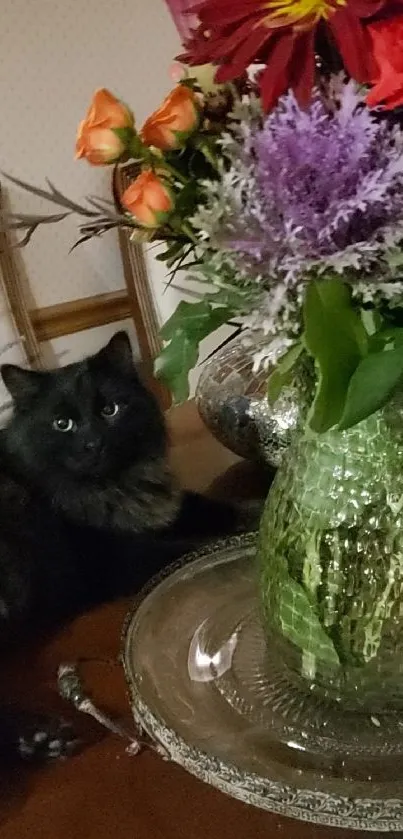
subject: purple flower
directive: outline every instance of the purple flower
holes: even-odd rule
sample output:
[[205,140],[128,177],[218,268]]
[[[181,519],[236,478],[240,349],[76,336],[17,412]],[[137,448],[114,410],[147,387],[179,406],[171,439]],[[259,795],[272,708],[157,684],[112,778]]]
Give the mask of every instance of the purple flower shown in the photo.
[[307,264],[326,262],[327,258],[362,244],[363,250],[389,225],[403,222],[403,156],[395,141],[396,137],[385,122],[378,121],[364,105],[361,97],[350,83],[343,86],[338,105],[331,111],[318,91],[308,110],[302,110],[291,93],[284,97],[277,108],[266,119],[262,128],[254,132],[243,149],[242,165],[248,165],[253,185],[247,186],[237,213],[226,219],[221,218],[221,230],[218,234],[224,247],[233,253],[239,268],[266,263],[269,274],[286,276],[301,272]]

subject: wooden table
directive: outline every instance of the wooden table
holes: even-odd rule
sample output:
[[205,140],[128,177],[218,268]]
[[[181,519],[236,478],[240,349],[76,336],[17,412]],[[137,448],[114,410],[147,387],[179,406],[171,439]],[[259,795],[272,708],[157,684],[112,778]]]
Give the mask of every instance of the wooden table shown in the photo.
[[[59,663],[83,657],[99,660],[85,666],[85,679],[96,702],[121,718],[129,712],[122,672],[116,663],[122,622],[127,608],[126,601],[102,608],[77,620],[51,641],[33,643],[32,648],[11,656],[2,669],[0,695],[22,701],[37,709],[42,706],[73,718],[87,746],[78,756],[40,770],[27,769],[11,777],[0,778],[0,839],[153,839],[314,839],[352,839],[359,834],[302,824],[249,807],[229,798],[185,773],[182,769],[148,752],[134,758],[127,756],[123,740],[105,733],[89,720],[61,702],[56,693],[55,676]],[[169,418],[172,434],[172,460],[185,485],[204,492],[213,484],[217,495],[260,496],[265,492],[266,478],[255,468],[241,461],[215,442],[203,427],[192,403],[173,411]],[[376,834],[361,834],[372,838]]]

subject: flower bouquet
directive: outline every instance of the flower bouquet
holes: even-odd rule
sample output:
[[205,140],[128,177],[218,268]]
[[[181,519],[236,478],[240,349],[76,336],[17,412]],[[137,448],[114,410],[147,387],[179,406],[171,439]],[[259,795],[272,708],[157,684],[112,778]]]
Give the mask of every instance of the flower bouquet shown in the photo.
[[[47,188],[36,187],[11,177],[12,182],[64,210],[53,215],[11,215],[6,219],[7,228],[25,231],[19,246],[25,246],[40,225],[59,222],[71,214],[81,217],[78,239],[72,247],[120,227],[129,230],[133,241],[146,247],[160,244],[161,248],[156,258],[167,265],[169,285],[180,271],[185,271],[190,280],[204,281],[206,289],[201,295],[192,289],[193,303],[182,301],[174,314],[161,330],[164,347],[156,363],[156,373],[170,389],[176,402],[184,401],[189,395],[188,374],[198,361],[199,341],[236,316],[247,312],[252,291],[217,277],[213,265],[209,268],[211,248],[207,248],[196,217],[207,201],[209,186],[222,178],[225,154],[222,143],[225,130],[231,130],[233,109],[239,108],[243,97],[255,101],[257,86],[245,76],[230,86],[217,86],[213,80],[214,68],[210,65],[191,72],[177,63],[171,72],[179,81],[158,110],[147,119],[141,129],[137,130],[133,113],[128,106],[106,89],[96,90],[85,119],[79,124],[76,142],[76,158],[85,160],[91,165],[117,167],[131,162],[137,174],[123,194],[118,194],[114,177],[114,202],[88,196],[83,205],[71,200],[50,183]],[[260,110],[256,100],[255,109]]]
[[[176,88],[138,132],[130,109],[105,90],[98,91],[78,132],[77,156],[97,166],[135,160],[140,174],[119,199],[119,208],[89,198],[83,207],[69,201],[56,190],[29,189],[82,216],[81,241],[120,225],[130,229],[135,241],[165,243],[160,257],[172,273],[182,269],[205,289],[196,303],[181,302],[161,333],[165,344],[155,369],[179,399],[187,398],[187,371],[197,363],[199,340],[234,316],[267,335],[267,350],[261,350],[255,364],[264,364],[277,346],[277,365],[268,378],[268,398],[273,404],[285,388],[293,388],[301,410],[292,452],[278,472],[263,517],[259,543],[262,595],[267,632],[289,678],[352,706],[383,710],[403,706],[403,133],[399,122],[403,96],[403,3],[399,0],[203,0],[194,9],[199,23],[189,34],[181,60],[196,70],[183,69]],[[9,223],[31,234],[42,218],[13,217]],[[208,75],[207,61],[218,65],[214,82]]]

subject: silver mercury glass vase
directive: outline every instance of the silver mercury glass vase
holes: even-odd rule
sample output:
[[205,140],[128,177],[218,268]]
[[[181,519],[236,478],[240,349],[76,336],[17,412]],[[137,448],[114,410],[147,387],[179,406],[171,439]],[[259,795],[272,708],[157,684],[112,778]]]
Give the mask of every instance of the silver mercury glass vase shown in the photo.
[[267,346],[268,338],[261,333],[244,332],[215,353],[205,364],[197,388],[195,398],[199,412],[206,426],[219,441],[233,452],[249,460],[262,461],[275,468],[279,466],[288,447],[297,422],[299,407],[296,389],[285,388],[274,406],[270,406],[267,399],[267,382],[268,376],[282,352],[277,342],[271,353],[266,351],[265,355],[269,360],[269,367],[254,370],[254,359],[261,349]]

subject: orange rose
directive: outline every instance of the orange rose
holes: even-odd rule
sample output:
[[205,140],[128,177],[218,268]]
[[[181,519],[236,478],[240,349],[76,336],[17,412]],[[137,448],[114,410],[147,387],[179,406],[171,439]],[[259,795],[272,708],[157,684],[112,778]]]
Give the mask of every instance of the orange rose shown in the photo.
[[124,128],[130,136],[134,128],[134,118],[132,112],[106,89],[99,89],[95,93],[85,119],[79,124],[76,142],[76,159],[85,158],[93,165],[103,165],[114,162],[120,158],[127,146],[128,137],[125,137]]
[[162,180],[155,175],[153,171],[146,170],[136,178],[136,179],[125,191],[121,199],[121,203],[130,214],[142,225],[148,227],[157,227],[164,223],[173,209],[174,205],[173,197],[169,186]]
[[181,147],[191,133],[195,131],[199,123],[199,111],[197,105],[197,97],[193,90],[186,86],[179,84],[166,98],[159,109],[152,114],[145,122],[141,131],[141,138],[146,145],[155,147],[161,150],[173,150]]
[[91,165],[98,166],[104,165],[116,162],[122,155],[126,148],[125,144],[113,130],[95,127],[87,132],[81,127],[85,124],[83,122],[79,128],[80,135],[77,139],[76,150],[76,159],[84,157]]

